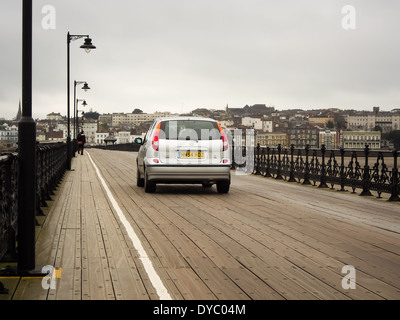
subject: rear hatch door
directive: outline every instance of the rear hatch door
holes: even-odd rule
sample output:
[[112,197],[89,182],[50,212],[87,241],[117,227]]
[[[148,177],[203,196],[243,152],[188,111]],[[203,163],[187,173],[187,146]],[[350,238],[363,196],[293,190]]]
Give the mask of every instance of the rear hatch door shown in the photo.
[[168,164],[197,165],[218,164],[221,162],[223,154],[222,150],[223,146],[223,142],[216,122],[204,120],[166,120],[161,124],[160,137],[160,162]]

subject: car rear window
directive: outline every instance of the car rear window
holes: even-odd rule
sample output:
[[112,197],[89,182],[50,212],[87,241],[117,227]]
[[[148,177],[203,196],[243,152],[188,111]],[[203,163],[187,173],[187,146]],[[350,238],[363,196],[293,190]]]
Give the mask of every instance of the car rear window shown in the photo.
[[175,140],[216,140],[221,139],[221,134],[218,127],[217,123],[212,121],[200,120],[170,120],[166,121],[162,121],[160,129],[160,139]]

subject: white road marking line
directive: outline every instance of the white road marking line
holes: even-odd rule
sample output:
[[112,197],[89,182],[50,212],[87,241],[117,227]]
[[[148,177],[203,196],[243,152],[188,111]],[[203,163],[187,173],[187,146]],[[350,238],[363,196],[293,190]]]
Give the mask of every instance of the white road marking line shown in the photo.
[[125,228],[131,240],[133,245],[138,252],[139,258],[142,262],[145,270],[148,275],[150,280],[158,295],[161,300],[172,300],[172,299],[162,281],[155,270],[151,261],[142,245],[142,244],[132,227],[126,218],[118,204],[107,185],[100,172],[93,160],[88,152],[86,152],[101,182],[103,187],[121,222]]

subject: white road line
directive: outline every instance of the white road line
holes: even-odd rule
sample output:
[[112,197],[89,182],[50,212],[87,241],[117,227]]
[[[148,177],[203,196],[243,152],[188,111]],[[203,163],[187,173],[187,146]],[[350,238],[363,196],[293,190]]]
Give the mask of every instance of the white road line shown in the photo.
[[99,170],[92,159],[89,153],[86,152],[101,182],[103,187],[121,222],[125,228],[131,240],[133,245],[138,252],[139,257],[150,280],[158,295],[161,300],[172,300],[172,299],[164,285],[162,281],[155,270],[151,261],[142,245],[142,244],[132,227],[126,218],[118,204],[107,185],[102,176]]

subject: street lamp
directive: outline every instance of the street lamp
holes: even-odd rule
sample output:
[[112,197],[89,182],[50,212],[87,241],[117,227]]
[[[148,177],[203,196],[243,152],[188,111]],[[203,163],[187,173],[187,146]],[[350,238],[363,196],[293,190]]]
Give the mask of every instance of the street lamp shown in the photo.
[[83,87],[81,88],[86,92],[88,90],[90,90],[90,88],[86,82],[85,82]]
[[84,84],[82,88],[86,93],[88,89],[89,91],[90,89],[90,88],[87,83],[88,82],[82,81],[76,81],[75,79],[74,84],[74,141],[76,140],[78,132],[77,131],[77,123],[78,123],[75,117],[75,116],[77,113],[77,107],[76,90],[76,86],[80,84]]
[[76,120],[76,125],[77,133],[79,133],[78,126],[79,128],[79,119],[78,112],[79,112],[78,108],[78,104],[81,100],[82,102],[81,106],[86,107],[87,105],[86,100],[78,99],[76,99],[76,112],[74,116]]
[[71,170],[71,146],[70,123],[70,45],[71,41],[74,41],[81,38],[85,37],[85,43],[79,47],[85,50],[88,54],[91,50],[96,48],[92,43],[92,39],[87,35],[71,35],[68,31],[67,36],[67,116],[68,120],[67,131],[67,170]]
[[96,48],[92,43],[92,39],[87,36],[86,35],[85,42],[84,44],[80,46],[80,48],[85,49],[85,50],[88,54],[92,49],[96,49]]

